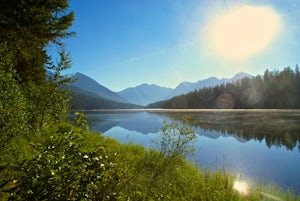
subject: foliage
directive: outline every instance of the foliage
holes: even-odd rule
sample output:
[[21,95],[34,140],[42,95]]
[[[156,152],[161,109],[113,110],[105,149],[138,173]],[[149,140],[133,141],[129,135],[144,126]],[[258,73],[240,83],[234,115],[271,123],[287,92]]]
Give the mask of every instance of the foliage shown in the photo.
[[178,122],[172,121],[174,122],[168,123],[165,121],[163,126],[160,131],[160,140],[155,142],[158,146],[160,152],[164,157],[169,158],[175,158],[179,156],[185,156],[194,152],[194,148],[191,143],[197,138],[197,134],[196,136],[195,131],[193,128],[193,124],[191,121],[189,116],[185,115],[182,118],[183,125],[179,126]]
[[62,47],[59,53],[60,59],[61,60],[57,60],[56,63],[52,62],[50,62],[48,68],[51,72],[54,71],[54,75],[48,77],[49,81],[50,82],[57,85],[58,86],[64,86],[69,84],[74,81],[69,75],[62,75],[62,72],[70,68],[71,68],[72,64],[70,53],[67,53],[65,49],[63,48]]
[[[1,112],[6,114],[15,115],[15,128],[26,129],[33,135],[39,133],[44,128],[65,118],[69,108],[69,96],[68,91],[62,89],[61,85],[68,83],[71,80],[60,73],[71,66],[71,61],[70,57],[64,50],[62,46],[61,39],[71,35],[66,30],[70,27],[74,16],[73,12],[67,12],[68,8],[68,0],[50,1],[41,1],[5,0],[0,2],[0,26],[1,30],[0,37],[0,65],[1,77],[7,73],[7,80],[2,82],[1,87],[2,104],[6,103]],[[61,47],[60,59],[55,65],[47,54],[46,49],[50,43],[54,43]],[[46,79],[45,70],[46,65],[50,69],[55,71],[55,76],[50,79]],[[18,125],[20,119],[17,114],[24,113],[22,123],[25,125]],[[10,136],[9,131],[3,130],[3,136]],[[7,121],[2,128],[9,127],[11,122]],[[19,103],[13,103],[17,98]],[[19,133],[14,131],[14,136]],[[6,118],[5,114],[0,116]],[[11,83],[12,87],[8,87]]]
[[23,91],[27,99],[28,121],[32,134],[36,133],[40,133],[40,132],[44,127],[48,127],[53,124],[57,123],[64,120],[69,110],[69,96],[68,91],[58,88],[54,83],[49,82],[43,85],[39,86],[32,83],[27,84]]
[[59,125],[55,130],[50,133],[43,144],[37,143],[32,144],[35,154],[29,161],[25,161],[18,167],[21,174],[13,179],[14,185],[8,191],[13,199],[18,200],[43,200],[47,199],[54,200],[112,200],[118,196],[119,188],[123,181],[124,175],[123,169],[118,168],[118,164],[113,163],[115,155],[110,153],[105,147],[99,146],[92,146],[87,149],[84,135],[81,135],[82,131],[67,125]]
[[[35,151],[28,147],[31,140],[35,138],[39,138],[41,134],[45,134],[45,129],[64,120],[69,110],[69,92],[60,87],[70,81],[68,77],[62,76],[61,72],[70,67],[71,63],[69,55],[65,53],[61,39],[65,38],[72,35],[66,31],[71,25],[74,16],[73,12],[69,12],[68,7],[68,0],[59,0],[55,1],[45,0],[31,0],[27,1],[19,0],[4,0],[0,2],[0,70],[0,129],[1,134],[0,139],[0,187],[1,191],[17,184],[13,182],[6,184],[6,181],[23,172],[15,168],[20,166],[20,162],[28,160],[34,156]],[[60,58],[55,64],[47,54],[47,49],[49,44],[54,44],[61,49]],[[46,67],[56,72],[54,78],[46,79]]]
[[[69,4],[67,0],[57,0],[54,2],[50,0],[31,0],[27,1],[19,0],[2,0],[0,3],[0,27],[1,31],[0,36],[0,44],[5,48],[7,52],[13,55],[14,60],[14,68],[17,72],[23,83],[28,81],[40,84],[45,83],[45,71],[44,67],[49,61],[50,57],[47,56],[46,46],[52,43],[61,46],[62,44],[61,39],[68,37],[73,34],[66,31],[71,25],[74,18],[74,13],[68,11]],[[6,70],[5,66],[1,66]]]
[[18,76],[13,68],[13,58],[11,54],[6,54],[5,48],[0,47],[0,67],[5,66],[9,71],[0,70],[0,134],[1,132],[0,139],[0,153],[7,147],[7,143],[13,138],[22,134],[27,134],[26,119],[26,101],[21,89],[18,83]]
[[83,129],[88,130],[89,128],[87,121],[87,116],[81,112],[76,112],[74,113],[75,117],[76,123],[77,126],[82,128]]
[[178,96],[168,100],[155,103],[148,106],[150,108],[162,108],[185,109],[200,109],[204,108],[209,109],[268,109],[293,109],[300,108],[300,75],[298,66],[293,70],[289,67],[284,68],[281,72],[275,70],[271,72],[267,69],[263,76],[257,76],[251,79],[245,78],[235,83],[222,84],[218,86],[205,88],[184,95]]
[[0,70],[0,134],[1,132],[0,139],[0,153],[11,139],[22,134],[26,134],[28,132],[28,128],[26,124],[27,119],[26,110],[26,104],[25,99],[17,82],[14,78],[15,75],[14,72],[6,73]]

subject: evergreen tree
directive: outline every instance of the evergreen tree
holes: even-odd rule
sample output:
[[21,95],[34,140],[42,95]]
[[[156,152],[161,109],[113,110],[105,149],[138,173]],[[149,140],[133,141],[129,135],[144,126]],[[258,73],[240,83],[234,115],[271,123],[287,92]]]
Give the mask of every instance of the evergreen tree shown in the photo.
[[[74,33],[68,31],[74,18],[74,13],[68,10],[69,6],[69,0],[0,0],[0,70],[4,80],[9,80],[15,87],[5,89],[5,93],[16,97],[14,98],[24,97],[26,118],[22,118],[27,128],[31,134],[39,133],[41,129],[60,120],[65,117],[69,107],[69,98],[67,92],[59,87],[69,81],[69,77],[61,76],[61,72],[71,66],[70,56],[64,50],[62,40],[70,36]],[[49,45],[55,46],[59,51],[60,60],[55,63],[47,53],[47,49]],[[52,79],[46,78],[46,69],[56,71]],[[12,104],[0,109],[2,114],[14,109]],[[7,125],[1,126],[2,135],[10,134],[2,128],[8,128]],[[4,99],[0,99],[0,105],[7,105]],[[18,89],[18,93],[14,93],[13,89]],[[0,95],[4,97],[5,94]]]
[[[67,0],[4,0],[0,0],[0,44],[8,53],[12,53],[14,58],[14,67],[21,79],[21,82],[25,82],[32,81],[37,84],[45,83],[45,66],[49,61],[50,57],[47,54],[46,48],[51,43],[55,44],[59,46],[63,45],[62,40],[63,39],[73,34],[67,31],[71,25],[74,18],[74,13],[68,11],[69,4]],[[0,67],[4,70],[8,70],[5,65]]]

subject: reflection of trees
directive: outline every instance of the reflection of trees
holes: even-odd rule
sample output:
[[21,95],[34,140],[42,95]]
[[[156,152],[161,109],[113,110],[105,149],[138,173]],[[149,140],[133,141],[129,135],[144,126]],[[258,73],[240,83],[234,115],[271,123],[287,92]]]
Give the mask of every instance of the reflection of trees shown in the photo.
[[[297,145],[300,152],[300,114],[295,112],[287,112],[276,110],[278,111],[273,110],[268,112],[265,110],[258,110],[258,111],[220,112],[216,111],[212,112],[206,112],[188,113],[196,124],[196,126],[206,131],[217,131],[227,136],[237,137],[248,141],[251,140],[256,140],[260,141],[265,140],[266,146],[270,148],[272,146],[278,147],[285,146],[289,150],[293,150]],[[183,113],[164,113],[171,118],[180,120]]]
[[300,134],[300,127],[296,130],[285,129],[284,127],[275,127],[271,130],[264,127],[264,125],[260,125],[244,126],[239,126],[232,124],[220,124],[216,123],[206,124],[203,127],[202,124],[196,124],[201,128],[205,130],[215,130],[230,136],[242,138],[248,141],[253,139],[260,141],[265,140],[266,145],[270,148],[272,146],[280,147],[285,146],[289,150],[293,150],[297,145],[297,141],[299,144]]

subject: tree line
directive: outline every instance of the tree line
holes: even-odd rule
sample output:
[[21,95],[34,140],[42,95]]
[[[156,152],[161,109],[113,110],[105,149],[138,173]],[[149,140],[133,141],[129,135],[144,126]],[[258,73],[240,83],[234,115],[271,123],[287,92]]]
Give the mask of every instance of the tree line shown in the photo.
[[234,83],[229,83],[223,84],[213,87],[209,87],[194,91],[187,94],[174,97],[171,99],[154,103],[147,106],[149,108],[183,109],[300,109],[300,74],[298,65],[296,65],[294,71],[291,67],[286,67],[281,71],[275,70],[271,71],[267,69],[262,77],[259,75],[253,78],[245,78]]

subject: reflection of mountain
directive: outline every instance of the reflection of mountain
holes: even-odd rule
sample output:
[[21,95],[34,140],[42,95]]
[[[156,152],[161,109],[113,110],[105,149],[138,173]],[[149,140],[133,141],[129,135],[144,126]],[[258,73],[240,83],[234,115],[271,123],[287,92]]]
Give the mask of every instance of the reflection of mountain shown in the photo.
[[88,113],[91,130],[98,131],[103,133],[114,127],[120,127],[129,131],[135,131],[144,134],[154,133],[163,126],[163,120],[177,119],[178,121],[185,114],[190,115],[195,122],[197,127],[196,131],[200,136],[204,136],[212,139],[216,139],[220,137],[233,137],[238,141],[242,143],[251,140],[264,141],[268,147],[275,146],[277,147],[284,146],[289,150],[293,150],[298,145],[300,151],[300,111],[292,112],[281,110],[238,110],[217,110],[213,111],[190,112],[144,112],[113,112],[101,113],[93,112]]
[[142,112],[144,113],[137,113],[133,114],[127,119],[119,124],[119,126],[128,130],[135,131],[145,134],[153,133],[155,132],[162,127],[163,121],[163,120],[160,115],[145,113],[147,112]]
[[145,134],[153,133],[157,131],[157,129],[161,128],[163,124],[163,120],[164,120],[162,116],[156,114],[152,114],[144,112],[127,112],[115,113],[97,114],[97,112],[89,112],[88,114],[91,130],[98,131],[102,132],[103,133],[112,128],[118,126],[130,131],[135,131],[140,133]]
[[[289,150],[293,150],[297,145],[300,151],[300,115],[299,111],[269,110],[270,111],[262,110],[242,110],[238,111],[230,110],[228,111],[222,111],[189,113],[192,119],[201,130],[208,131],[216,131],[223,136],[231,136],[235,138],[239,141],[248,141],[253,139],[256,140],[261,141],[265,140],[266,144],[269,148],[273,146],[279,147],[284,146]],[[180,119],[183,113],[164,113],[164,114],[176,119]],[[204,135],[212,138],[217,137],[217,133],[214,135]]]
[[106,132],[112,128],[118,126],[119,122],[115,121],[97,121],[97,122],[93,120],[92,120],[90,121],[89,122],[90,128],[92,131],[96,131],[101,133],[105,133]]
[[227,137],[229,136],[233,137],[238,141],[242,143],[244,143],[248,141],[243,138],[236,136],[232,136],[232,134],[228,134],[227,132],[224,132],[212,129],[213,130],[202,129],[199,125],[196,129],[196,133],[201,136],[207,137],[211,139],[218,139],[220,137]]

